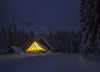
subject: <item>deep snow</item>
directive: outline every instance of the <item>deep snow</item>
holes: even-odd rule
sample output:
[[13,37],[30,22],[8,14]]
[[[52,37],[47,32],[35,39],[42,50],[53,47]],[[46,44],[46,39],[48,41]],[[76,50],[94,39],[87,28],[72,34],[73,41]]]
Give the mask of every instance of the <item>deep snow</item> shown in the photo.
[[100,72],[100,57],[98,56],[84,56],[84,54],[77,53],[73,54],[75,53],[70,54],[69,52],[69,54],[53,53],[39,53],[37,54],[23,54],[7,55],[0,55],[0,72]]

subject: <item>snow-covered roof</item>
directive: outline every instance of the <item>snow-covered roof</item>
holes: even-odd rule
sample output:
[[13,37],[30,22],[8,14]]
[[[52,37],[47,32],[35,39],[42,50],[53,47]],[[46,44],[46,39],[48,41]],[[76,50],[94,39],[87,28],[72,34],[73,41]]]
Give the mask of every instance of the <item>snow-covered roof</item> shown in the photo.
[[[51,50],[55,50],[53,48],[44,38],[40,37],[40,38],[38,41],[38,43],[40,43],[40,39],[44,42],[45,44],[46,42],[46,44]],[[43,45],[42,42],[41,44]],[[45,45],[45,47],[46,47],[46,46]]]
[[9,50],[8,51],[12,48],[15,52],[19,52],[19,53],[24,51],[19,47],[17,46],[11,46]]
[[49,51],[47,47],[39,43],[38,43],[41,47],[47,51]]

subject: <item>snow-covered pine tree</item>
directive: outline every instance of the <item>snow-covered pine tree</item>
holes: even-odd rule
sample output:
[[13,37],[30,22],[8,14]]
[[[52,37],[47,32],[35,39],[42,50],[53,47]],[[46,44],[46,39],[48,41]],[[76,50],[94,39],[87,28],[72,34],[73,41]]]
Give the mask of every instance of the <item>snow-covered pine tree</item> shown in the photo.
[[76,40],[76,42],[78,46],[78,52],[81,53],[83,52],[82,45],[82,40],[81,42],[82,38],[82,32],[81,31],[77,31],[76,36],[75,34],[76,38],[75,36]]
[[6,36],[7,38],[6,30],[5,26],[3,26],[0,32],[0,50],[2,50],[1,53],[5,53],[5,51],[7,47],[7,40]]
[[72,30],[70,37],[70,49],[71,53],[73,53],[77,52],[78,49],[75,47],[77,42],[76,41],[75,33],[73,29]]
[[30,30],[29,37],[30,44],[31,43],[33,43],[34,42],[35,36],[34,32]]
[[55,40],[55,43],[54,48],[55,46],[55,52],[61,52],[62,45],[60,39],[61,41],[61,32],[59,30],[54,36]]
[[47,39],[51,46],[54,46],[54,38],[52,33],[50,31],[49,34],[47,38]]
[[83,36],[82,41],[84,49],[85,54],[89,54],[88,53],[92,54],[96,54],[100,47],[99,46],[99,40],[100,42],[99,37],[100,22],[100,0],[81,0],[80,7],[80,12],[81,20],[80,20],[83,24],[82,23],[82,28]]
[[16,29],[18,29],[16,25],[14,25],[13,30],[13,34],[12,41],[13,39],[12,44],[16,46],[18,45],[18,30]]
[[7,32],[7,47],[10,48],[13,43],[12,40],[13,42],[13,37],[12,39],[13,35],[12,28],[10,24],[9,27],[9,28]]

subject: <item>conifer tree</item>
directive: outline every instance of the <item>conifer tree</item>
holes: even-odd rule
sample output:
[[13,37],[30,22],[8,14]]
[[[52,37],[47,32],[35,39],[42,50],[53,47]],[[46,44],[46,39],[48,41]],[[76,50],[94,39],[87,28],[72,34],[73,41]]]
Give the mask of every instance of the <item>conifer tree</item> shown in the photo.
[[6,30],[5,26],[3,26],[0,32],[0,48],[4,50],[4,52],[7,47],[7,40],[6,36],[7,38]]
[[81,0],[80,7],[80,12],[81,20],[80,20],[83,24],[82,23],[82,28],[83,36],[82,41],[84,49],[85,54],[89,54],[88,53],[92,54],[96,54],[96,53],[99,49],[99,43],[98,42],[100,41],[99,38],[99,33],[100,29],[99,31],[100,27],[100,0]]
[[18,36],[17,27],[18,26],[14,25],[13,30],[13,38],[12,36],[13,40],[13,45],[17,46],[18,44]]

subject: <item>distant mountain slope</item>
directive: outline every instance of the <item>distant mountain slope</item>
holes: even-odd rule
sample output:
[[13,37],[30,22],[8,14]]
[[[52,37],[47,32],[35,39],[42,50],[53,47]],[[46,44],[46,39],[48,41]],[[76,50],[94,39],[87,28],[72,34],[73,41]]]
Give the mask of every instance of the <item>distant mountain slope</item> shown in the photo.
[[36,34],[49,34],[49,31],[45,25],[32,22],[33,23],[30,22],[26,22],[28,23],[24,23],[24,27],[21,28],[26,32],[29,32],[31,30]]
[[8,28],[10,24],[13,29],[14,25],[16,25],[18,29],[23,30],[26,32],[29,32],[31,29],[36,35],[45,34],[49,34],[49,30],[48,29],[45,25],[32,22],[25,22],[22,20],[21,20],[19,16],[9,12],[5,10],[0,7],[0,30],[4,25],[7,29]]

